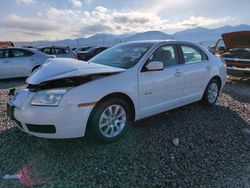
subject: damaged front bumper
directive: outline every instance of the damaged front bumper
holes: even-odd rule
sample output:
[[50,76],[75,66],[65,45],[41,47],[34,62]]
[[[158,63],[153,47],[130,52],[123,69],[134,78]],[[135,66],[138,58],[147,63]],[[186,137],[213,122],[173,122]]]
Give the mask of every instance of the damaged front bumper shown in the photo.
[[17,92],[13,95],[10,95],[7,105],[7,113],[9,118],[13,120],[16,126],[23,131],[30,134],[38,137],[47,138],[57,139],[66,138],[72,138],[83,137],[85,134],[88,118],[92,110],[93,106],[89,106],[82,108],[78,107],[78,105],[71,104],[67,105],[60,105],[55,107],[45,106],[32,106],[30,103],[35,93],[27,89],[22,89]]

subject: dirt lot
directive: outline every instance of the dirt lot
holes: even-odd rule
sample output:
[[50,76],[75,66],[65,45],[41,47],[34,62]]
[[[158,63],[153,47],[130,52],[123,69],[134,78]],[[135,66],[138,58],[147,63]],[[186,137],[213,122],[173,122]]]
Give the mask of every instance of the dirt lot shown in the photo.
[[[9,88],[23,84],[23,80],[10,80],[0,81],[0,164],[0,178],[7,174],[22,174],[20,180],[0,180],[0,187],[20,187],[36,185],[40,187],[145,187],[159,186],[169,187],[250,187],[250,135],[249,131],[250,127],[250,78],[231,77],[220,96],[216,107],[208,108],[203,106],[198,103],[190,105],[137,122],[129,130],[121,140],[108,145],[101,144],[90,138],[85,138],[69,140],[50,140],[38,138],[23,133],[6,118],[6,96]],[[179,138],[179,146],[173,144],[173,138]]]

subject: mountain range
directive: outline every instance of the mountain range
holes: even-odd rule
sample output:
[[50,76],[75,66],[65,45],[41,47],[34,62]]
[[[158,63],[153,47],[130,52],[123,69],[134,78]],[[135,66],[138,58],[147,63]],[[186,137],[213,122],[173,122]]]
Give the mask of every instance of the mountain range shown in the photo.
[[138,33],[134,33],[118,35],[108,34],[96,34],[90,37],[86,38],[67,39],[58,41],[44,41],[22,42],[16,42],[15,45],[18,46],[36,46],[59,45],[63,45],[72,47],[83,46],[112,46],[118,43],[125,42],[145,40],[181,40],[198,43],[206,47],[216,42],[220,37],[221,39],[221,34],[230,32],[239,31],[250,30],[250,25],[243,25],[231,26],[227,25],[225,26],[213,29],[204,28],[202,27],[198,27],[181,31],[171,35],[160,31],[150,31]]

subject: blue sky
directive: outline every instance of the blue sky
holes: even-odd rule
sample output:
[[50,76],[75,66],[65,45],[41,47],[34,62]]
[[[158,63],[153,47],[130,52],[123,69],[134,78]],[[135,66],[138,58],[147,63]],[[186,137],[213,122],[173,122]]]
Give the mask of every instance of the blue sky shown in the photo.
[[159,30],[170,34],[182,30],[195,27],[202,27],[213,28],[227,25],[250,24],[250,0],[244,0],[239,1],[233,0],[149,0],[127,0],[123,1],[115,0],[0,0],[0,30],[1,40],[23,41],[42,40],[52,40],[70,38],[84,37],[99,33],[108,33],[117,34],[146,31],[151,30]]

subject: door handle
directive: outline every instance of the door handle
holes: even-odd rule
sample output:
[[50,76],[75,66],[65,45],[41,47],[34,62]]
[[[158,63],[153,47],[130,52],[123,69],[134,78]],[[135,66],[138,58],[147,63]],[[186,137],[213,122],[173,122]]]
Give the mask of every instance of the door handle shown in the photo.
[[9,60],[5,60],[4,63],[9,63],[10,61]]
[[175,75],[177,77],[179,77],[183,75],[183,73],[181,72],[176,72]]
[[212,67],[211,66],[207,66],[207,70],[212,70]]

